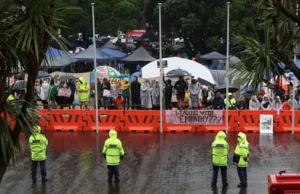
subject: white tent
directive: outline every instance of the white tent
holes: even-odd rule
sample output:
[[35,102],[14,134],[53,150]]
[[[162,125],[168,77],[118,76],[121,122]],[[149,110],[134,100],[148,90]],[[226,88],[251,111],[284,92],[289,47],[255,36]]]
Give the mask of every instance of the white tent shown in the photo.
[[[180,69],[185,70],[191,74],[193,76],[195,76],[203,80],[212,84],[215,84],[215,81],[211,73],[208,68],[201,64],[191,60],[182,58],[175,57],[171,57],[169,58],[164,58],[161,60],[166,60],[168,64],[168,68],[164,68],[164,73],[166,73],[174,69]],[[144,66],[141,70],[141,74],[142,78],[148,78],[146,79],[158,77],[160,76],[160,69],[159,69],[157,64],[159,60],[156,60]]]

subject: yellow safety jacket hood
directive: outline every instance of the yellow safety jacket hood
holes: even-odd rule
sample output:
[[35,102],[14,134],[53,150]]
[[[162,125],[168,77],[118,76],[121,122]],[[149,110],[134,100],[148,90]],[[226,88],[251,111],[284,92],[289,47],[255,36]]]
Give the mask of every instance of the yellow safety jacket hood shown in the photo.
[[217,139],[226,139],[226,133],[222,131],[221,131],[217,133],[216,138]]
[[113,139],[116,139],[117,137],[117,132],[114,130],[110,130],[109,133],[109,137]]

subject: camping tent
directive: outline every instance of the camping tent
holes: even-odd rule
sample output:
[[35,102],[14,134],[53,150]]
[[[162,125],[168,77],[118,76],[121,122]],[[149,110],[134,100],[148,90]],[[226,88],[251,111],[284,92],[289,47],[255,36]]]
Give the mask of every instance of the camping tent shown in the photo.
[[226,60],[226,56],[221,54],[217,52],[210,52],[212,53],[205,54],[199,57],[199,59],[204,60]]
[[[77,54],[72,56],[74,59],[78,59],[80,61],[92,61],[94,60],[93,45],[90,45],[87,49]],[[96,59],[98,62],[109,61],[113,60],[115,58],[113,57],[108,55],[103,52],[99,49],[96,49]]]
[[[169,58],[165,58],[161,60],[167,61],[168,65],[164,70],[165,73],[171,70],[176,69],[180,69],[185,70],[191,74],[193,76],[195,76],[201,79],[203,83],[208,84],[215,84],[215,80],[214,80],[212,75],[208,68],[201,64],[191,60],[175,57],[171,57]],[[160,75],[160,70],[158,67],[158,61],[160,60],[156,60],[146,65],[141,69],[141,73],[143,78],[150,78],[159,77]]]
[[46,55],[46,59],[42,61],[41,66],[56,67],[63,67],[72,63],[76,62],[77,60],[73,58],[72,57],[69,53],[62,50],[56,49],[51,47],[47,50]]
[[143,48],[145,47],[140,46],[134,53],[130,55],[125,58],[121,59],[122,62],[137,62],[135,63],[144,62],[151,62],[155,60],[157,60],[151,56],[146,49]]
[[109,41],[108,41],[100,48],[107,48],[117,50],[119,50],[119,48],[115,45]]
[[[220,86],[224,84],[226,76],[226,70],[210,70],[211,73],[215,81],[215,84],[218,86]],[[232,80],[233,80],[232,76],[229,76],[229,84],[233,84]]]
[[108,48],[103,48],[99,50],[101,51],[105,54],[112,57],[117,58],[115,59],[120,59],[126,57],[126,54],[120,51]]

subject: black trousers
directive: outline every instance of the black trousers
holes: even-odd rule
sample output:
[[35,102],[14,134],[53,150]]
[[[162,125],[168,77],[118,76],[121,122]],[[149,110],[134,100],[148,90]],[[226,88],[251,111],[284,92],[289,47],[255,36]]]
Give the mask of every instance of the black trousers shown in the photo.
[[114,178],[115,181],[120,181],[119,176],[119,165],[115,166],[108,166],[110,165],[107,166],[108,170],[108,182],[112,182],[113,178]]
[[213,165],[213,173],[212,180],[212,184],[217,184],[217,181],[219,169],[221,169],[221,174],[223,186],[225,184],[227,184],[227,166],[219,166]]
[[140,97],[133,97],[131,98],[132,102],[132,110],[135,109],[139,109],[140,103]]
[[171,100],[171,96],[166,96],[165,101],[165,109],[167,110],[171,109],[171,104],[172,106]]
[[40,164],[40,168],[41,172],[42,181],[46,180],[46,161],[44,160],[42,161],[31,161],[31,169],[32,181],[35,182],[36,182],[37,178],[36,180],[37,168],[38,164]]
[[48,101],[46,100],[41,100],[42,104],[43,104],[43,108],[46,109],[48,109]]
[[241,184],[246,185],[247,185],[247,168],[245,167],[237,167],[237,170],[238,174]]

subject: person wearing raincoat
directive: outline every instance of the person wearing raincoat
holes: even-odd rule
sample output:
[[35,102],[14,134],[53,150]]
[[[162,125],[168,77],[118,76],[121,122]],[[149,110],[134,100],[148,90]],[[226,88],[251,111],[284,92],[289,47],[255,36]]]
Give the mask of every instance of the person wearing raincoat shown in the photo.
[[117,137],[117,132],[113,129],[109,131],[109,138],[105,141],[103,149],[103,155],[106,160],[108,171],[108,178],[107,180],[110,184],[113,180],[113,177],[116,183],[120,182],[119,171],[120,160],[123,159],[125,153],[123,147],[122,148],[122,143]]
[[141,108],[144,109],[150,109],[152,108],[151,95],[151,91],[150,84],[149,80],[144,80],[141,85]]
[[48,145],[48,141],[46,137],[42,134],[41,133],[41,127],[39,126],[34,126],[33,128],[33,132],[29,139],[30,150],[31,154],[31,171],[32,179],[33,183],[36,183],[37,179],[36,180],[37,167],[39,163],[40,165],[41,170],[42,182],[45,183],[47,181],[46,176],[47,175],[46,170],[46,158],[47,158],[46,154],[46,150]]
[[82,109],[82,105],[88,106],[87,105],[87,104],[89,100],[89,86],[88,84],[83,77],[80,77],[79,79],[79,83],[77,84],[76,89],[78,93],[78,99],[80,103],[80,109]]
[[240,183],[236,186],[241,187],[247,187],[247,170],[249,158],[249,143],[245,134],[241,132],[239,132],[238,135],[238,142],[235,149],[233,158],[233,162],[237,165],[237,170],[240,181]]
[[211,186],[215,187],[217,183],[218,171],[221,170],[221,172],[223,187],[227,187],[228,186],[227,177],[228,154],[229,150],[229,145],[226,140],[226,133],[222,131],[218,132],[213,143],[212,144],[212,156],[213,170],[213,174],[212,179]]
[[198,83],[198,78],[196,77],[195,76],[192,80],[192,82],[189,87],[190,95],[190,107],[193,109],[199,109],[199,95],[201,88],[199,81]]
[[123,100],[123,107],[124,111],[126,108],[125,108],[127,104],[127,110],[129,110],[129,105],[130,89],[130,83],[128,78],[125,78],[121,83],[121,88]]
[[156,80],[154,85],[152,89],[152,97],[153,105],[153,109],[158,110],[159,110],[160,106],[160,88],[158,80]]

